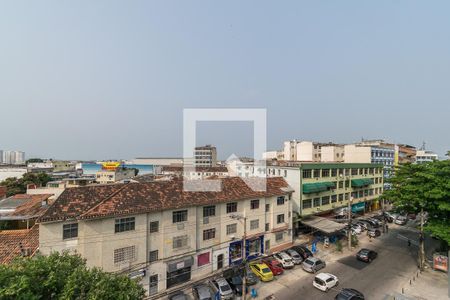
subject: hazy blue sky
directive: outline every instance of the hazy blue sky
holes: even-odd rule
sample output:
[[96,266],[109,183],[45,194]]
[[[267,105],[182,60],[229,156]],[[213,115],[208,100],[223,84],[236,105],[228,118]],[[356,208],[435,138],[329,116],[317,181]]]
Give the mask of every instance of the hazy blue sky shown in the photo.
[[[322,141],[351,142],[366,138],[381,138],[420,146],[425,139],[428,147],[441,155],[450,148],[450,2],[444,1],[230,1],[1,1],[0,10],[0,149],[21,149],[33,156],[75,159],[128,158],[140,156],[177,156],[182,154],[182,108],[258,107],[268,109],[268,148],[280,148],[283,140],[292,138]],[[204,123],[199,128],[199,143],[216,143],[222,158],[232,152],[248,156],[252,151],[251,124]]]

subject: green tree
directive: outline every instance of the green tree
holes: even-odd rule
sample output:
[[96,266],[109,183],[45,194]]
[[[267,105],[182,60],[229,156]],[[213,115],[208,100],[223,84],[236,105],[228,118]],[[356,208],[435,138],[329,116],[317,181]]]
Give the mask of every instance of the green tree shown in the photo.
[[145,293],[143,287],[135,281],[126,276],[109,273],[104,272],[97,268],[90,269],[86,267],[86,262],[78,255],[71,255],[67,253],[60,254],[55,252],[48,256],[39,255],[32,258],[19,258],[9,265],[4,265],[0,266],[0,299],[96,299],[142,299]]
[[26,162],[27,166],[29,163],[41,163],[45,161],[39,158],[31,158],[27,160]]
[[424,164],[406,164],[401,166],[395,170],[394,175],[389,181],[392,185],[392,189],[384,191],[383,198],[392,201],[397,210],[401,210],[406,212],[419,213],[422,218],[424,212],[428,212],[428,221],[425,227],[421,221],[421,230],[419,238],[421,251],[421,267],[423,267],[424,261],[424,255],[423,230],[430,232],[434,236],[440,238],[448,244],[450,243],[450,160],[444,161],[436,161]]
[[22,178],[6,178],[4,181],[0,182],[0,185],[7,187],[7,197],[17,194],[21,193],[25,193],[28,184],[35,184],[39,187],[44,186],[50,181],[51,181],[51,177],[47,174],[42,172],[43,173],[25,173]]

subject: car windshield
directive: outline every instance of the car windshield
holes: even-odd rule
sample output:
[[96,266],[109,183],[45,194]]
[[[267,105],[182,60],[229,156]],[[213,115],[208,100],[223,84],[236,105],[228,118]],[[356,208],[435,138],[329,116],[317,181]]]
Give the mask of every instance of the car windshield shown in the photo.
[[233,277],[232,279],[232,283],[236,285],[237,283],[237,285],[242,284],[242,280],[241,277]]
[[263,268],[262,271],[264,273],[270,273],[271,272],[269,268]]
[[324,283],[321,279],[317,278],[315,278],[315,282],[320,285],[324,285]]
[[314,262],[310,261],[311,260],[306,260],[305,263],[309,265],[314,265]]
[[224,284],[224,285],[221,286],[220,289],[225,292],[229,290],[230,290],[230,289],[229,285]]

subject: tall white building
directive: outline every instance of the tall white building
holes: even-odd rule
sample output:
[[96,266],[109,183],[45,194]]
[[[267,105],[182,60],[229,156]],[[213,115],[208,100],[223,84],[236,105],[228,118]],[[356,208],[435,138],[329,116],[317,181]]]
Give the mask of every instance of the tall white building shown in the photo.
[[2,155],[2,160],[1,158],[3,164],[24,164],[25,162],[25,152],[19,151],[14,151],[7,150],[3,151],[0,151],[0,152]]
[[431,162],[435,160],[438,160],[438,155],[435,153],[429,150],[417,150],[416,157],[416,163],[420,164],[422,163]]

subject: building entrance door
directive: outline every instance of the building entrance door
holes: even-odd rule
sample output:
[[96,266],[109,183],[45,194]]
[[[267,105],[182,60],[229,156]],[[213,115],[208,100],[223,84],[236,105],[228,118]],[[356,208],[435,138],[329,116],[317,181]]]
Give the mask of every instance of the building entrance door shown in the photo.
[[217,269],[219,269],[223,268],[223,264],[224,256],[223,254],[219,254],[217,257]]

